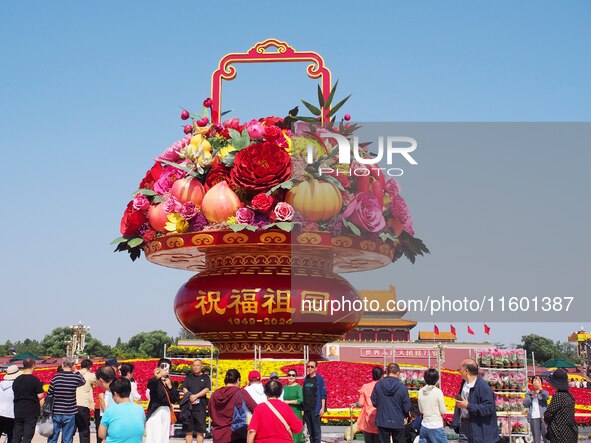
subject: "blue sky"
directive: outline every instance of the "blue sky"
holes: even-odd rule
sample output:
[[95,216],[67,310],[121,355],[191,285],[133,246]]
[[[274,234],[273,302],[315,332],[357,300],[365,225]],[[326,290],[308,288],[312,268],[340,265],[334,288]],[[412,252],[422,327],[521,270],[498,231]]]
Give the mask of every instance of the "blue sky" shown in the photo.
[[[343,94],[354,93],[345,110],[361,121],[495,122],[500,121],[590,121],[591,40],[589,30],[591,4],[583,0],[566,2],[532,1],[517,2],[427,1],[257,3],[250,7],[241,2],[204,2],[107,1],[84,4],[77,2],[13,2],[0,5],[0,146],[4,163],[0,181],[6,191],[2,221],[3,241],[1,268],[4,318],[0,341],[41,337],[52,328],[81,321],[91,326],[94,334],[109,344],[143,330],[164,329],[175,334],[179,328],[171,309],[176,289],[190,276],[186,273],[155,266],[141,260],[132,264],[124,254],[113,254],[109,241],[118,235],[119,218],[132,192],[155,156],[181,136],[180,106],[196,110],[209,94],[210,76],[224,53],[248,50],[255,42],[274,36],[301,50],[314,50],[323,55]],[[303,67],[274,66],[268,69],[246,68],[224,89],[225,105],[243,119],[285,112],[302,98],[315,99],[315,84],[304,75]],[[414,266],[394,264],[390,275],[377,280],[382,288],[393,282],[410,294],[413,288],[411,278],[429,280],[430,267],[438,263],[435,254]],[[496,328],[491,340],[510,342],[531,330],[562,340],[578,325],[513,324]],[[432,244],[436,235],[442,235],[431,221],[420,192],[433,178],[423,177],[423,185],[407,195],[421,237]],[[590,263],[582,221],[589,219],[588,203],[572,198],[561,201],[562,208],[584,208],[570,234],[586,243],[568,257],[582,268]],[[569,213],[564,211],[553,224],[569,227]],[[464,177],[464,187],[474,189],[476,174]],[[522,263],[537,257],[524,246]],[[465,241],[455,245],[460,251],[471,246]],[[531,170],[523,169],[523,182],[527,183]],[[561,255],[548,259],[561,266]],[[581,152],[577,162],[590,158]],[[575,197],[585,189],[579,186]]]

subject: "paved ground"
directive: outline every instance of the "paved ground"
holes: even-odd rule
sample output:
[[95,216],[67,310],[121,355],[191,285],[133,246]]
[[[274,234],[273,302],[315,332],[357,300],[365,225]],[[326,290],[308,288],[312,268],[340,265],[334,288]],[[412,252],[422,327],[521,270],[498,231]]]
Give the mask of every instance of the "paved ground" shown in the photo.
[[[323,427],[323,442],[330,443],[337,443],[344,442],[343,435],[345,427]],[[579,428],[580,437],[584,436],[587,437],[591,434],[591,428]],[[33,440],[33,443],[47,443],[47,439],[36,434]],[[171,442],[178,443],[184,442],[184,439],[178,438],[171,438]],[[580,438],[578,442],[591,442],[591,439],[587,438]],[[94,432],[91,436],[91,443],[96,443],[96,438]],[[74,438],[74,443],[80,443],[76,435]],[[210,443],[212,439],[206,439],[205,442]],[[0,442],[0,443],[4,443],[5,437]]]

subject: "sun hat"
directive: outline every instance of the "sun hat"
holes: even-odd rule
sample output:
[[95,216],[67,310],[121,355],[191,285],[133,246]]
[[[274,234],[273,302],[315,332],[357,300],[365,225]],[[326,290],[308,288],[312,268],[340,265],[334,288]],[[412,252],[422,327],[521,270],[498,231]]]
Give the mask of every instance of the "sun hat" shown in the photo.
[[271,372],[269,376],[269,379],[273,380],[274,379],[279,379],[279,377],[278,373],[274,371],[275,372]]
[[547,380],[558,390],[564,391],[568,390],[569,386],[568,377],[567,373],[562,369],[556,369],[553,373]]
[[251,381],[260,381],[261,377],[260,372],[258,371],[251,371],[248,376],[248,380]]
[[17,365],[12,365],[7,367],[5,377],[4,375],[4,380],[10,381],[15,379],[19,376],[20,376],[22,372],[20,370]]

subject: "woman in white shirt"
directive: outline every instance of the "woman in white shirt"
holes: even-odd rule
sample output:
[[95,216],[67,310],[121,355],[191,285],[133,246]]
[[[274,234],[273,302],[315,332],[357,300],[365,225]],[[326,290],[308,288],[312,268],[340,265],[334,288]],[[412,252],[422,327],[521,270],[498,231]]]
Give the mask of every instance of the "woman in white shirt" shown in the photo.
[[439,380],[439,374],[436,369],[430,368],[424,374],[426,385],[419,390],[418,399],[419,410],[423,415],[421,426],[419,443],[447,443],[447,438],[444,431],[444,426],[443,415],[447,413],[443,393],[436,385]]
[[546,390],[542,389],[542,379],[538,374],[532,378],[533,389],[527,393],[524,402],[524,406],[528,408],[528,419],[533,437],[533,443],[546,443],[549,441],[545,438],[546,430],[546,426],[543,419],[546,410],[548,406],[549,392]]

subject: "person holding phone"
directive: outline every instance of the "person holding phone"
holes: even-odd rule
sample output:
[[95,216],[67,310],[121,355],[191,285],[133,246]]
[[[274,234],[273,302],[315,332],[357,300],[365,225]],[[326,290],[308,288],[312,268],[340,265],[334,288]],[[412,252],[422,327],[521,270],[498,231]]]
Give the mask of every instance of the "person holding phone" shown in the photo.
[[497,443],[500,439],[497,421],[495,397],[491,387],[479,374],[479,367],[474,359],[465,359],[458,370],[463,380],[462,385],[456,397],[456,405],[451,426],[459,436],[459,443]]
[[545,437],[546,431],[546,427],[543,420],[544,414],[548,406],[549,392],[542,388],[542,379],[539,375],[535,375],[532,380],[533,389],[527,393],[523,403],[528,409],[528,419],[533,437],[533,443],[548,443],[548,441]]
[[158,366],[154,369],[154,375],[148,382],[147,387],[150,392],[150,400],[147,411],[146,432],[146,443],[168,443],[170,434],[172,404],[179,401],[179,395],[176,389],[174,389],[169,376],[171,361],[162,357],[158,362]]

